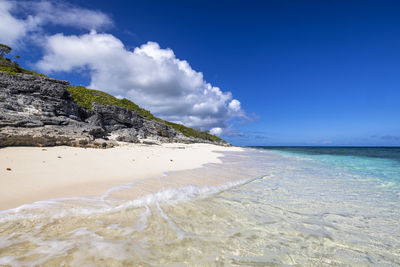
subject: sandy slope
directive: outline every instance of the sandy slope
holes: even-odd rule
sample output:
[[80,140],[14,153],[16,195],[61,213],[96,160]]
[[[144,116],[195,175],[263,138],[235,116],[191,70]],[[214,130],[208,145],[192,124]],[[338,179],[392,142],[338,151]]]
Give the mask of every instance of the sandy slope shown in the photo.
[[0,149],[0,209],[6,209],[16,207],[23,204],[54,198],[78,196],[92,196],[101,195],[111,187],[126,183],[141,178],[161,176],[164,172],[178,170],[190,169],[199,167],[206,163],[218,163],[221,155],[218,151],[238,151],[242,148],[226,147],[204,144],[193,144],[189,145],[179,144],[148,145],[134,144],[127,144],[110,149],[90,149],[67,147],[48,147],[44,148],[34,147],[10,147]]

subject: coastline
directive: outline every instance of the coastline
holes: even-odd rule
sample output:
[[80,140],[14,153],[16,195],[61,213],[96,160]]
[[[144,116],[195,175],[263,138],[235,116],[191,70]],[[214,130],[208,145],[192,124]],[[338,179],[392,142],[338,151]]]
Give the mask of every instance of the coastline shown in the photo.
[[[119,154],[132,155],[134,150],[146,159],[149,154],[148,165],[153,172],[163,155],[175,155],[173,163],[183,160],[192,167],[204,159],[204,155],[212,156],[215,163],[207,163],[201,167],[165,172],[160,176],[130,179],[128,183],[120,183],[93,197],[60,198],[41,201],[0,212],[1,246],[0,265],[56,266],[65,264],[73,266],[92,265],[144,265],[177,264],[184,262],[190,264],[211,265],[217,261],[228,265],[234,262],[239,262],[245,265],[257,265],[272,262],[279,265],[336,265],[378,265],[391,266],[399,260],[398,248],[399,186],[388,177],[382,177],[381,173],[389,168],[395,176],[398,172],[398,164],[393,165],[391,150],[387,157],[382,157],[382,151],[374,150],[380,158],[356,156],[347,148],[347,155],[322,153],[310,160],[306,151],[302,154],[295,155],[243,148],[224,148],[200,145],[190,145],[184,149],[178,144],[167,144],[162,147],[133,145],[125,148],[127,153],[117,150]],[[108,152],[98,168],[112,172],[104,165],[111,164],[123,168],[121,158],[114,159],[112,150],[92,150]],[[86,186],[74,181],[76,189],[90,188],[98,183],[89,180]],[[361,166],[371,166],[368,177]],[[78,153],[80,159],[92,153],[89,149],[86,154]],[[321,262],[321,251],[326,251],[325,258]],[[29,149],[21,148],[25,157]],[[69,157],[65,154],[59,160]],[[100,157],[98,152],[94,152],[96,157]],[[110,162],[103,161],[107,156]]]
[[[159,145],[129,144],[125,143],[120,146],[108,149],[81,148],[61,146],[55,147],[8,147],[0,149],[0,210],[13,208],[38,201],[59,198],[91,196],[100,196],[111,188],[142,179],[161,177],[165,172],[188,170],[198,168],[208,163],[221,163],[221,152],[236,151],[244,151],[239,147],[225,147],[208,144],[189,144],[171,143]],[[205,180],[195,182],[206,187],[211,180]],[[194,181],[184,180],[188,184]]]

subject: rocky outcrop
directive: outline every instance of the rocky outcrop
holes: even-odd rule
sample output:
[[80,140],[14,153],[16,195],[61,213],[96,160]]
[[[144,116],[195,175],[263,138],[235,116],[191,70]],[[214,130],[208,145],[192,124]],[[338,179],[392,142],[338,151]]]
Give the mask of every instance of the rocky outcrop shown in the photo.
[[[137,142],[146,139],[162,142],[182,142],[186,143],[203,142],[212,142],[205,140],[185,137],[182,133],[178,132],[161,121],[148,120],[133,111],[118,106],[106,106],[95,102],[90,110],[84,109],[77,104],[67,90],[70,83],[49,78],[23,74],[15,75],[0,73],[0,146],[50,146],[61,145],[105,148],[117,145],[117,141],[130,142]],[[220,146],[228,143],[220,142]]]

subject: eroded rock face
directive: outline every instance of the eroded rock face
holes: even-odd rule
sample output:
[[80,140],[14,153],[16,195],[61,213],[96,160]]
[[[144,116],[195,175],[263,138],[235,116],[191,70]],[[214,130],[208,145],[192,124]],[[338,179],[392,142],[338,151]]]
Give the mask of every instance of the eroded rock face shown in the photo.
[[150,139],[162,142],[182,142],[186,143],[207,142],[206,140],[188,138],[162,122],[147,119],[128,109],[115,106],[105,106],[98,103],[94,103],[91,110],[87,110],[78,106],[67,90],[69,83],[45,77],[39,77],[25,74],[19,75],[11,75],[0,72],[0,146],[50,146],[61,145],[105,148],[117,145],[116,141],[131,142],[137,142],[141,139]]
[[75,131],[73,127],[47,125],[43,127],[28,128],[18,127],[5,127],[0,129],[0,142],[1,146],[55,146],[62,145],[82,147],[105,148],[113,147],[116,143],[99,138],[94,138],[89,132],[81,130]]
[[[48,78],[29,75],[12,75],[0,73],[0,146],[45,146],[62,145],[77,146],[102,147],[103,145],[95,141],[96,137],[104,137],[107,133],[100,127],[92,126],[82,121],[82,116],[85,112],[75,103],[67,90],[70,83]],[[112,146],[111,143],[104,146],[106,147]]]

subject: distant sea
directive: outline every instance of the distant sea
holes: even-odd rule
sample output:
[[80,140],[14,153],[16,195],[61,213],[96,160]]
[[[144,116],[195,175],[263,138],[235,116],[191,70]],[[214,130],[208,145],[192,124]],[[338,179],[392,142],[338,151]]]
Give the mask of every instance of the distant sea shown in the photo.
[[311,147],[268,147],[262,146],[264,147],[254,147],[260,149],[275,152],[284,156],[290,156],[308,160],[334,167],[337,170],[342,170],[350,173],[356,176],[360,176],[364,180],[373,180],[381,186],[392,186],[395,188],[399,188],[400,184],[400,147]]
[[231,176],[240,175],[244,179],[223,186],[198,188],[192,186],[159,192],[140,201],[120,202],[92,199],[76,199],[45,202],[25,206],[18,209],[0,212],[0,264],[20,265],[69,266],[246,266],[400,266],[400,148],[371,147],[252,147],[243,152],[226,153],[223,164],[208,164],[192,179],[200,179],[205,176]]

